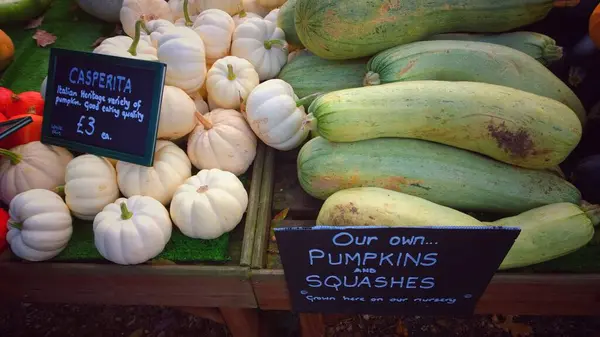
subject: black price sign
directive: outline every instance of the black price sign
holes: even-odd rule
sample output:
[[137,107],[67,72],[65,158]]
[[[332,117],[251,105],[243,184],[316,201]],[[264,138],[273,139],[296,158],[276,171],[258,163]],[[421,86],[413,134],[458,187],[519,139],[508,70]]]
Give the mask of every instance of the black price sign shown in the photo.
[[483,227],[404,227],[400,228],[382,227],[314,227],[310,228],[278,228],[275,233],[294,310],[303,312],[379,314],[446,315],[472,314],[478,300],[485,290],[492,277],[520,232],[519,228]]
[[152,166],[166,69],[166,64],[161,63],[53,48],[50,53],[50,59],[42,133],[42,142],[76,150],[148,166]]

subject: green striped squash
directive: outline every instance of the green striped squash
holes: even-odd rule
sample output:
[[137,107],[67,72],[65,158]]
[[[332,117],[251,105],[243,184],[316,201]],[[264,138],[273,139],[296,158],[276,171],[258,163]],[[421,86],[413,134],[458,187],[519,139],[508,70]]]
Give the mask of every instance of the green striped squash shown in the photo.
[[296,0],[287,0],[280,8],[277,19],[277,26],[283,30],[285,34],[286,40],[291,46],[294,49],[304,48],[304,47],[298,36],[296,32],[295,23],[295,12]]
[[551,172],[521,168],[499,162],[471,152],[440,144],[420,140],[396,138],[383,138],[347,143],[332,143],[321,137],[317,137],[307,142],[300,150],[297,160],[297,171],[300,184],[305,191],[312,196],[324,200],[337,191],[358,187],[378,187],[398,191],[425,199],[441,205],[463,210],[515,214],[548,204],[566,202],[579,204],[581,195],[575,186]]
[[482,42],[470,41],[440,41],[422,41],[395,47],[379,53],[371,58],[367,66],[368,72],[365,79],[366,84],[374,85],[402,81],[427,80],[462,81],[482,82],[510,87],[554,99],[568,106],[575,112],[583,123],[586,117],[585,108],[572,90],[544,66],[526,54],[512,48],[500,45]]
[[544,18],[553,7],[553,0],[424,0],[296,0],[295,19],[296,32],[303,45],[315,54],[328,59],[349,59],[369,56],[391,47],[424,39],[435,34],[453,32],[467,32],[484,33],[503,32],[538,21]]

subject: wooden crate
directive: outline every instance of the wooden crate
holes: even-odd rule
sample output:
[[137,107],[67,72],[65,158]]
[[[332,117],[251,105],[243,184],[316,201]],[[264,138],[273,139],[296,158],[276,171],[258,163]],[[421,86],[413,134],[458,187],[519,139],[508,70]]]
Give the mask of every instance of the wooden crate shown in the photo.
[[243,222],[231,233],[229,251],[232,260],[224,264],[210,263],[183,265],[164,264],[124,266],[109,263],[73,263],[43,262],[39,263],[17,262],[9,259],[10,252],[6,251],[0,260],[0,300],[11,300],[37,302],[84,303],[126,305],[154,305],[184,307],[211,307],[256,308],[257,305],[249,279],[249,270],[252,258],[258,202],[266,150],[263,143],[259,142],[256,158],[252,169],[248,210]]
[[[582,266],[575,263],[578,256],[596,254],[600,247],[600,241],[597,237],[590,247],[584,247],[581,251],[563,258],[529,268],[505,272],[499,272],[495,275],[476,308],[477,313],[485,313],[535,315],[600,315],[600,267],[594,270],[598,264],[591,266]],[[276,243],[271,240],[270,225],[272,217],[280,211],[288,207],[289,211],[283,226],[308,225],[313,223],[323,202],[311,197],[302,190],[297,179],[296,163],[297,151],[283,152],[267,149],[261,192],[261,201],[258,209],[256,238],[252,262],[252,272],[251,279],[259,308],[266,310],[290,310],[291,306],[283,271],[277,250]]]

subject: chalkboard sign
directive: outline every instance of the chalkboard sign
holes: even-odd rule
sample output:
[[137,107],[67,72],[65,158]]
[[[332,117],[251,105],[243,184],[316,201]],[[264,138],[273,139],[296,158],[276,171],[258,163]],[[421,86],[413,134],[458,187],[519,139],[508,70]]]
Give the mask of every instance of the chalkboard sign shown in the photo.
[[147,166],[152,166],[160,107],[166,69],[166,65],[161,63],[53,48],[50,53],[49,70],[41,142],[65,147],[77,151],[90,153]]
[[405,228],[377,227],[333,227],[287,228],[275,229],[276,237],[294,310],[300,312],[313,312],[346,314],[354,313],[384,315],[389,314],[432,315],[453,315],[472,314],[476,304],[500,264],[520,232],[519,228],[481,227],[409,227]]

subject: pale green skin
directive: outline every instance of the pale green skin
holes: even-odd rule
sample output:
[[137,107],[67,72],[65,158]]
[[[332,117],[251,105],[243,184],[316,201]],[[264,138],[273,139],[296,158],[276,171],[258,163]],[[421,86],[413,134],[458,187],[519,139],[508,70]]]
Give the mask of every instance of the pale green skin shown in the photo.
[[295,10],[296,0],[289,0],[280,7],[277,19],[277,26],[283,30],[285,34],[286,40],[288,43],[297,48],[302,48],[304,47],[298,36],[296,32],[295,23]]
[[0,0],[0,26],[6,24],[22,21],[30,20],[42,14],[53,0]]
[[304,45],[312,52],[324,58],[333,59],[348,59],[368,56],[391,47],[424,39],[435,34],[451,32],[477,32],[482,33],[503,32],[544,19],[553,6],[553,0],[422,0],[297,0],[295,15],[296,32]]
[[441,205],[462,210],[515,214],[548,204],[563,202],[578,204],[580,200],[580,194],[576,187],[565,180],[550,172],[520,168],[502,163],[468,151],[421,140],[394,138],[386,138],[347,143],[332,143],[318,136],[306,143],[299,153],[297,160],[297,171],[300,184],[305,191],[312,196],[323,200],[339,190],[357,187],[378,187],[394,190],[422,198]]
[[[299,97],[304,97],[316,93],[324,93],[349,88],[361,87],[366,70],[367,59],[363,59],[347,61],[338,61],[326,60],[314,55],[301,55],[294,58],[290,63],[286,64],[280,72],[278,78],[283,80],[292,86],[295,94]],[[307,106],[313,101],[311,99],[306,106]]]
[[541,169],[553,167],[562,162],[581,140],[582,125],[574,112],[565,105],[555,100],[507,87],[483,83],[434,81],[407,81],[336,91],[320,96],[309,106],[308,124],[317,129],[319,135],[333,142],[347,142],[386,137],[412,138],[432,141],[480,153],[501,161],[523,167]]
[[586,245],[594,237],[594,223],[579,206],[566,203],[559,203],[534,209],[516,216],[502,219],[489,223],[483,224],[496,226],[519,227],[522,231],[500,266],[500,270],[527,266],[547,261],[570,253]]
[[518,50],[527,54],[547,66],[553,62],[562,58],[563,54],[562,47],[556,45],[556,41],[550,37],[539,33],[523,31],[515,32],[497,34],[478,34],[454,33],[440,34],[429,37],[428,40],[448,40],[475,41],[492,43],[506,46]]
[[586,115],[585,108],[574,92],[548,69],[530,56],[512,48],[496,44],[472,41],[449,41],[439,40],[416,42],[388,49],[372,57],[367,66],[367,70],[378,74],[380,83],[421,80],[464,81],[479,82],[506,86],[554,99],[570,107],[578,116],[581,122],[585,122]]

